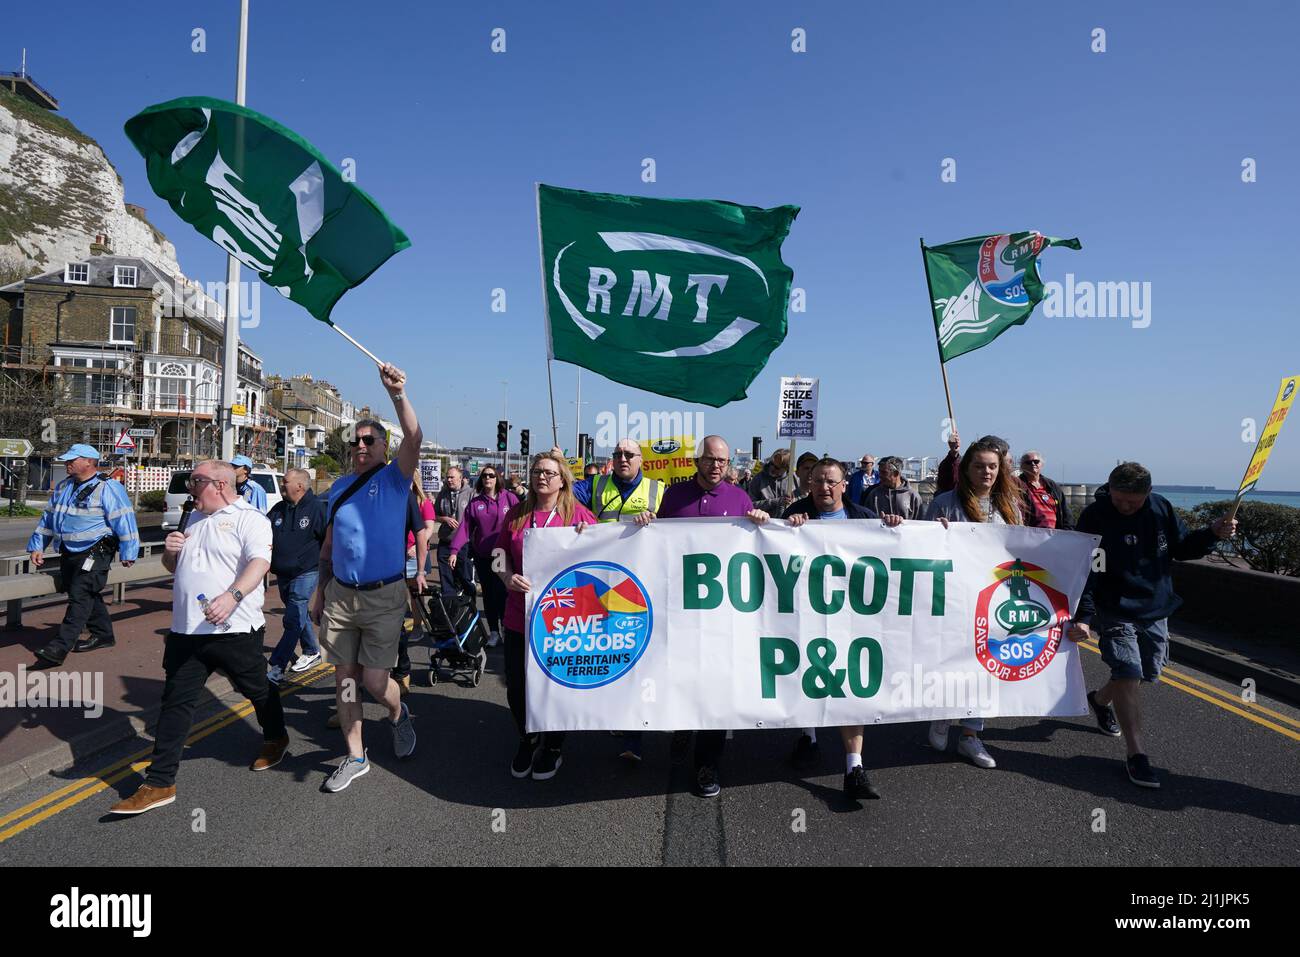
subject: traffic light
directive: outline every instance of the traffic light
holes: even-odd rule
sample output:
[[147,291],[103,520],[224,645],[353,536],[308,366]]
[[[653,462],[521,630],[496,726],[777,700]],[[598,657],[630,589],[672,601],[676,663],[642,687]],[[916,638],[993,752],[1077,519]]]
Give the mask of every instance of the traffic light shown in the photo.
[[505,420],[499,420],[497,424],[497,451],[502,452],[506,452],[508,448],[508,422]]
[[530,430],[524,428],[520,433],[520,454],[525,457],[529,456],[530,448]]
[[594,436],[589,434],[586,438],[586,442],[583,451],[584,462],[592,462],[594,459]]
[[287,435],[287,427],[279,427],[276,431],[275,457],[280,458],[284,457],[286,453]]
[[755,462],[761,461],[762,459],[761,451],[762,445],[762,440],[760,436],[753,436],[752,441],[752,457]]
[[575,457],[583,459],[584,461],[590,461],[587,455],[588,439],[587,433],[579,433],[577,439],[577,444],[574,453]]

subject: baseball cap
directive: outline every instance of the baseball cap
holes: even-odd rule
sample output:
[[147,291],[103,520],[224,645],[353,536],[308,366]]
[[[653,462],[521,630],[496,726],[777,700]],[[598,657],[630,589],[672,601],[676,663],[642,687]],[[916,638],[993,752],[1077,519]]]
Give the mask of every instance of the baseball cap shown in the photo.
[[233,457],[231,461],[231,465],[236,468],[241,467],[247,468],[251,470],[253,467],[253,461],[248,457],[241,454]]
[[69,450],[62,455],[57,457],[56,461],[68,461],[80,457],[84,457],[98,461],[101,457],[100,453],[91,445],[78,443],[71,446]]

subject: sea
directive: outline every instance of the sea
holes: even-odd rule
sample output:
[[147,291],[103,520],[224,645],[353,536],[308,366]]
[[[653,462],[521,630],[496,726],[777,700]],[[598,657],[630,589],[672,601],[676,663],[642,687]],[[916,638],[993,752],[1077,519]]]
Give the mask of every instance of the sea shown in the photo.
[[[1235,497],[1236,490],[1222,490],[1205,487],[1201,488],[1193,488],[1185,486],[1157,486],[1152,488],[1176,506],[1186,509],[1190,509],[1199,504],[1206,502],[1229,500]],[[1300,508],[1300,492],[1259,491],[1248,493],[1245,502],[1267,502]]]

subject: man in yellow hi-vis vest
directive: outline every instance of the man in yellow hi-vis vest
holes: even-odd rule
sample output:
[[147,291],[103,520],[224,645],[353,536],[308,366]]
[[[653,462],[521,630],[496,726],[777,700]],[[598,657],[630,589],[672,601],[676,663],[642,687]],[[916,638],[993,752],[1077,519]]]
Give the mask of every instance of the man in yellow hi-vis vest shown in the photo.
[[[652,521],[663,497],[664,483],[644,476],[642,472],[642,454],[638,442],[625,438],[618,441],[612,454],[610,475],[596,474],[573,485],[574,496],[590,509],[600,522],[628,521],[643,526]],[[640,763],[642,750],[642,732],[623,732],[624,748],[620,757],[632,763]]]
[[612,455],[610,475],[596,474],[573,485],[574,496],[591,510],[601,522],[627,521],[643,526],[657,510],[664,493],[664,483],[645,477],[641,471],[642,457],[639,444],[630,439],[622,439],[617,444]]

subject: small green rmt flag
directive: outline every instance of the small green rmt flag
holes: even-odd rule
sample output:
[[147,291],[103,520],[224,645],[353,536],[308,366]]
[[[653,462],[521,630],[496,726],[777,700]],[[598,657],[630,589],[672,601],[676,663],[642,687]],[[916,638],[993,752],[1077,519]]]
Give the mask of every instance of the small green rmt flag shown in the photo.
[[205,97],[188,97],[149,107],[126,122],[125,133],[145,159],[150,186],[177,214],[284,295],[327,324],[333,306],[346,291],[360,284],[390,257],[411,243],[368,194],[345,178],[314,146],[272,119],[232,103]]
[[664,395],[718,407],[746,396],[746,389],[787,334],[786,312],[793,272],[781,259],[780,247],[799,209],[793,206],[764,209],[717,201],[659,199],[587,192],[539,185],[537,199],[550,355],[631,386]]
[[1011,326],[1023,324],[1045,293],[1037,269],[1037,256],[1050,245],[1081,249],[1080,240],[1051,238],[1032,231],[974,237],[938,246],[922,247],[941,357],[944,362],[989,344]]

